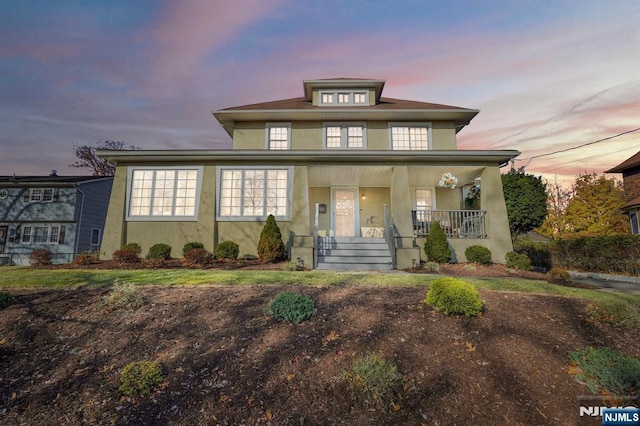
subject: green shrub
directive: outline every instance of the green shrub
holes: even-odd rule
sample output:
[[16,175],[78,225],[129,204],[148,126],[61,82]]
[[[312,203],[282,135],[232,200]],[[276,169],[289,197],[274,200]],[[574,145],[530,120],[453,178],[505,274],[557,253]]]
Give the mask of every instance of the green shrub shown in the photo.
[[531,261],[527,255],[523,253],[518,253],[514,251],[506,253],[506,267],[513,268],[527,271],[532,269],[531,265]]
[[123,248],[120,249],[131,250],[135,250],[138,256],[142,253],[142,249],[140,244],[133,242],[135,243],[128,243],[121,247]]
[[136,309],[140,307],[144,304],[144,297],[138,287],[134,284],[130,282],[123,282],[121,283],[116,279],[111,291],[104,297],[104,301],[111,309],[124,308]]
[[46,266],[52,264],[52,253],[48,249],[40,248],[32,251],[29,258],[30,265],[35,267],[40,266]]
[[631,357],[627,357],[615,350],[603,346],[603,348],[588,348],[581,351],[574,351],[569,354],[569,360],[579,369],[574,373],[577,379],[586,383],[592,393],[607,393],[615,395],[640,395],[640,361]]
[[394,364],[387,361],[376,355],[369,355],[355,359],[350,368],[346,370],[342,373],[342,378],[352,393],[366,404],[381,409],[388,409],[394,402],[397,394],[403,390],[403,376]]
[[473,245],[466,248],[465,252],[465,256],[469,262],[477,263],[486,265],[491,263],[491,251],[486,247],[478,245]]
[[117,250],[113,253],[112,258],[115,262],[122,263],[139,263],[140,261],[139,252],[134,248],[121,248],[123,249]]
[[311,298],[300,294],[288,292],[284,292],[279,294],[269,302],[265,310],[266,314],[279,321],[291,322],[297,324],[312,317],[317,311],[315,307],[314,302]]
[[637,261],[640,257],[640,235],[618,235],[612,236],[587,237],[553,241],[552,247],[553,264],[565,269],[592,272],[629,275],[633,276],[637,275],[637,270],[640,266]]
[[187,242],[183,247],[183,257],[186,257],[187,253],[193,249],[200,249],[204,248],[204,244],[199,242]]
[[282,270],[285,271],[296,271],[300,270],[297,263],[295,262],[287,262],[282,265]]
[[568,284],[571,280],[570,274],[564,269],[557,267],[555,267],[546,273],[548,283],[561,284]]
[[130,396],[134,395],[149,396],[164,382],[164,375],[162,369],[162,365],[156,361],[139,361],[127,364],[122,370],[119,391],[124,395]]
[[172,249],[170,245],[163,243],[157,243],[150,247],[149,252],[147,258],[152,259],[159,259],[166,260],[170,258]]
[[215,254],[216,258],[233,259],[237,259],[239,252],[239,248],[238,244],[232,241],[223,241],[219,243],[216,249]]
[[12,294],[4,292],[0,292],[0,309],[3,309],[15,303],[16,301],[15,297]]
[[590,303],[587,307],[587,312],[592,319],[597,322],[603,324],[607,324],[623,328],[632,328],[640,325],[640,317],[635,307],[623,300],[615,299],[604,299]]
[[440,263],[446,263],[451,261],[452,255],[447,240],[446,235],[443,230],[438,221],[433,221],[430,226],[430,230],[425,242],[424,249],[428,261],[434,261]]
[[513,246],[515,253],[524,254],[530,259],[531,265],[544,268],[547,270],[551,269],[553,265],[551,250],[551,243],[544,241],[534,241],[525,237],[519,237],[515,239]]
[[286,251],[285,246],[282,240],[281,232],[273,215],[269,215],[261,233],[257,250],[259,259],[263,262],[275,262],[284,260],[286,257]]
[[454,278],[447,277],[435,280],[430,285],[425,299],[425,303],[443,312],[448,315],[455,314],[462,314],[468,316],[478,315],[483,310],[483,302],[475,286],[466,281]]
[[207,250],[203,248],[193,248],[184,255],[184,259],[188,264],[196,266],[204,266],[209,264],[212,262],[213,258],[212,254]]

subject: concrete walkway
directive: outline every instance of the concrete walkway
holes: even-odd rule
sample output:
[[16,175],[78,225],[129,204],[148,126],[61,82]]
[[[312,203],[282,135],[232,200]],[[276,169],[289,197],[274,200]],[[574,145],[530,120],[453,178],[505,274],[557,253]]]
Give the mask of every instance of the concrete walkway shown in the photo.
[[640,295],[640,277],[636,277],[615,275],[569,271],[573,281],[593,285],[599,287],[602,291],[619,292],[635,295]]

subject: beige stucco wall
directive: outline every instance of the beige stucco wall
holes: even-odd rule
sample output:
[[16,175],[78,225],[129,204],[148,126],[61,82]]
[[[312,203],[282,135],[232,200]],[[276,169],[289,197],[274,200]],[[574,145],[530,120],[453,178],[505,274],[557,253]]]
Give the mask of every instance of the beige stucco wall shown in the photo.
[[216,174],[214,166],[205,166],[203,170],[202,191],[201,189],[198,217],[196,221],[126,221],[126,186],[127,168],[122,166],[117,168],[105,225],[105,233],[102,240],[101,251],[104,258],[111,259],[112,253],[128,243],[137,243],[141,245],[143,256],[147,253],[150,247],[157,243],[165,243],[172,246],[172,257],[181,257],[184,244],[188,242],[197,241],[203,243],[208,250],[213,251],[214,247],[215,214],[214,207]]
[[[291,124],[291,150],[322,150],[324,146],[323,137],[323,122],[313,121],[296,121]],[[233,144],[234,149],[266,149],[266,126],[264,122],[238,122],[235,126]],[[432,143],[432,149],[456,149],[456,135],[453,123],[447,122],[433,122],[431,131]],[[366,123],[367,129],[367,150],[390,150],[388,122],[370,121]]]

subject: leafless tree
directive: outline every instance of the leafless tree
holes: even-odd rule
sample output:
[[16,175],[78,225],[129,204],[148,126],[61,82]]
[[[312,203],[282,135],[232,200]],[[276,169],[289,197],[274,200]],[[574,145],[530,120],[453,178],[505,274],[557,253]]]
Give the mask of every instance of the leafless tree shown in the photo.
[[95,146],[84,145],[74,146],[74,154],[78,159],[77,161],[69,165],[69,167],[85,168],[92,170],[94,176],[114,176],[116,165],[96,155],[96,150],[111,150],[115,151],[128,150],[137,150],[141,148],[131,145],[127,146],[123,141],[111,141],[107,140],[107,141],[97,143]]

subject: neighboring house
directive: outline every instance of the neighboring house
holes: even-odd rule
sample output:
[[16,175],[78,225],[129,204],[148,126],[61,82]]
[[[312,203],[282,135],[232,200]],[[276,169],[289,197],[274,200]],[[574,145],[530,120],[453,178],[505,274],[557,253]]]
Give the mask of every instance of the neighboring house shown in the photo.
[[[275,215],[291,259],[308,267],[354,269],[409,268],[425,256],[422,249],[431,222],[437,220],[444,227],[458,260],[464,260],[465,248],[476,243],[491,248],[495,262],[502,262],[512,248],[499,168],[520,154],[513,150],[458,150],[455,136],[479,113],[474,109],[381,97],[385,80],[347,79],[305,80],[303,97],[222,109],[212,113],[233,140],[233,150],[101,151],[97,154],[117,164],[102,249],[108,257],[125,243],[140,243],[145,251],[156,242],[168,243],[178,254],[186,242],[199,241],[212,251],[223,239],[238,242],[241,254],[255,254],[260,234],[269,213]],[[471,185],[481,183],[481,210],[464,210],[464,200]],[[458,182],[455,188],[438,186],[445,173],[450,173]]]
[[113,177],[59,176],[53,173],[49,176],[0,176],[0,264],[13,264],[24,265],[29,264],[29,256],[35,248],[45,248],[52,252],[54,263],[70,262],[78,252],[99,250],[103,234],[104,225]]
[[604,173],[623,173],[623,179],[624,189],[627,202],[622,208],[625,213],[629,215],[632,233],[636,235],[640,234],[640,151],[617,166]]

